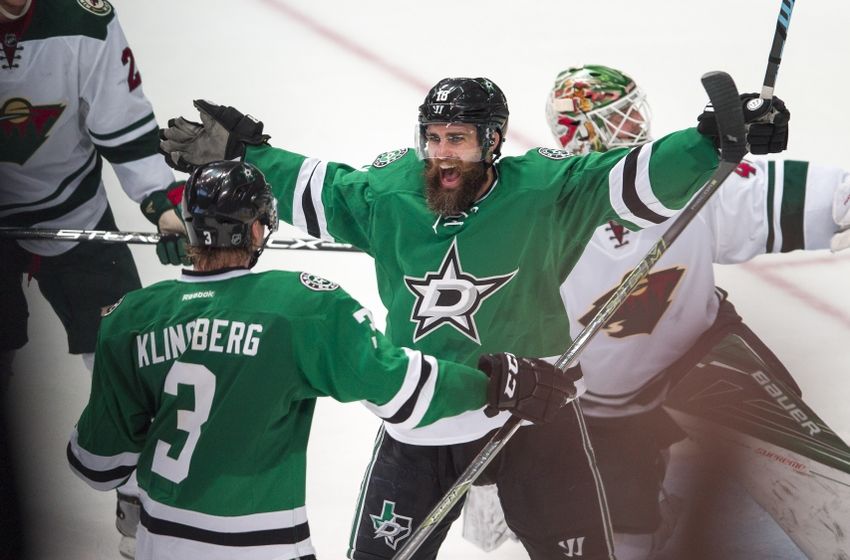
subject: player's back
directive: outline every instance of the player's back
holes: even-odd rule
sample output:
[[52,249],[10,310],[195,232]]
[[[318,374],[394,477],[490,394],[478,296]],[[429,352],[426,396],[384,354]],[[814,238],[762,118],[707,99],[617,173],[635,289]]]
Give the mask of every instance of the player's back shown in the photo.
[[[316,396],[321,394],[308,383],[298,364],[302,360],[293,342],[300,324],[322,316],[334,294],[321,291],[322,281],[309,275],[278,271],[254,274],[242,269],[211,275],[185,275],[178,281],[166,281],[128,295],[104,320],[101,338],[109,338],[102,347],[122,353],[114,357],[132,374],[119,382],[131,384],[126,396],[131,399],[140,384],[146,401],[141,409],[155,412],[138,465],[139,484],[151,500],[182,510],[229,516],[296,509],[304,505],[305,450]],[[304,288],[312,281],[316,290]]]

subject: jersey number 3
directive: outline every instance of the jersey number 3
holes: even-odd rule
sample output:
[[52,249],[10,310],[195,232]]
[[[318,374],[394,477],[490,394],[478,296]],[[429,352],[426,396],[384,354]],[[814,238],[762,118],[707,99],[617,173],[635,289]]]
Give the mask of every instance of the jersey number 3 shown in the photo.
[[216,385],[215,375],[203,365],[175,362],[166,376],[163,389],[165,393],[176,396],[179,384],[190,386],[194,389],[195,403],[195,410],[180,409],[177,413],[177,429],[188,433],[188,435],[182,449],[175,459],[168,455],[172,445],[162,440],[157,441],[151,470],[174,483],[181,483],[188,475],[191,458],[201,434],[201,428],[209,417]]

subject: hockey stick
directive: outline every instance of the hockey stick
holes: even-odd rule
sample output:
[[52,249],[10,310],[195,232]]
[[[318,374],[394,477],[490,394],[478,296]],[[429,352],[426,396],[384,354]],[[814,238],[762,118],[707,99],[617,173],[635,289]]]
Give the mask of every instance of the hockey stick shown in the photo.
[[778,17],[776,27],[770,52],[766,72],[760,97],[765,100],[771,100],[773,96],[773,92],[784,47],[787,36],[787,32],[795,0],[783,0]]
[[[0,238],[7,239],[68,241],[83,242],[142,244],[157,244],[163,236],[158,233],[118,231],[59,229],[52,229],[0,227]],[[361,252],[351,245],[311,238],[283,239],[270,238],[265,248],[276,249],[326,251]]]
[[[554,364],[563,370],[573,364],[588,342],[612,316],[691,221],[728,176],[734,171],[746,153],[746,134],[743,113],[738,93],[733,81],[728,74],[721,72],[709,72],[702,77],[702,83],[714,108],[721,141],[720,163],[712,175],[691,200],[681,211],[668,229],[620,285],[599,311]],[[445,516],[457,503],[487,466],[519,428],[521,420],[513,415],[496,433],[478,454],[460,477],[433,509],[398,553],[394,556],[394,560],[409,560]]]

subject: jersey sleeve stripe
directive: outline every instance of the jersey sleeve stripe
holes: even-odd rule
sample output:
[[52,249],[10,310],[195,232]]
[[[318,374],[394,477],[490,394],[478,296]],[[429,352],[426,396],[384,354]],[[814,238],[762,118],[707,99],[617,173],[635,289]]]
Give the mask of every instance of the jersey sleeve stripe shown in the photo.
[[121,465],[110,469],[96,468],[91,468],[83,463],[75,453],[79,448],[75,448],[70,441],[66,448],[67,459],[72,470],[83,480],[92,487],[98,490],[110,490],[115,488],[124,482],[132,473],[136,465]]
[[89,135],[100,144],[106,146],[116,146],[128,140],[121,137],[129,135],[139,136],[138,131],[141,130],[146,132],[150,129],[156,129],[157,127],[153,111],[135,122],[121,129],[109,133],[99,134],[89,130]]
[[388,402],[383,405],[376,405],[367,401],[362,401],[365,406],[373,413],[383,419],[395,416],[399,411],[410,399],[421,384],[422,372],[422,356],[421,352],[402,347],[408,359],[408,365],[402,385],[397,392]]
[[784,161],[784,184],[781,204],[780,223],[782,231],[782,242],[781,253],[805,248],[804,229],[804,215],[806,195],[806,182],[808,170],[808,162],[798,161]]
[[438,365],[435,357],[424,355],[423,374],[423,381],[417,389],[417,394],[412,412],[406,420],[394,423],[397,430],[409,430],[414,428],[421,422],[429,408],[435,392],[438,373]]
[[422,391],[432,374],[431,365],[427,360],[422,359],[419,366],[420,371],[415,385],[413,389],[405,400],[392,415],[387,415],[382,418],[390,424],[398,424],[403,423],[409,420],[414,411]]
[[314,237],[329,240],[334,240],[328,233],[324,209],[322,202],[322,192],[327,169],[327,163],[314,158],[306,158],[302,164],[297,178],[293,198],[293,225],[301,229]]
[[765,247],[765,253],[772,253],[775,239],[774,214],[775,186],[776,182],[775,171],[775,162],[769,161],[767,170],[768,180],[766,199],[766,219],[768,230]]
[[673,216],[678,211],[666,207],[655,195],[652,188],[649,172],[649,166],[652,150],[652,144],[647,144],[633,149],[613,167],[609,174],[609,193],[611,205],[621,218],[643,228],[658,224]]

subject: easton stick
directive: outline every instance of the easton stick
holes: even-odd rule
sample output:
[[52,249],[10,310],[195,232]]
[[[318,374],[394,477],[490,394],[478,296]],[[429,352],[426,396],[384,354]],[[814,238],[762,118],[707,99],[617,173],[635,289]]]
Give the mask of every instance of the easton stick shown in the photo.
[[[723,182],[736,168],[746,153],[746,130],[740,98],[732,78],[724,72],[709,72],[702,77],[702,83],[714,108],[721,142],[720,161],[717,169],[686,206],[680,212],[666,232],[624,280],[566,351],[556,360],[555,365],[563,370],[573,364],[588,342],[609,319],[637,286]],[[460,477],[433,509],[398,553],[394,556],[394,560],[409,560],[445,516],[467,491],[482,472],[518,429],[522,421],[518,417],[512,416],[496,433],[478,454]]]
[[[176,234],[163,235],[153,232],[110,231],[96,230],[55,229],[0,227],[0,238],[9,239],[112,243],[141,244],[156,245],[162,238],[176,237]],[[266,245],[266,249],[306,250],[321,251],[361,252],[352,245],[312,238],[305,238],[285,239],[271,238]]]

